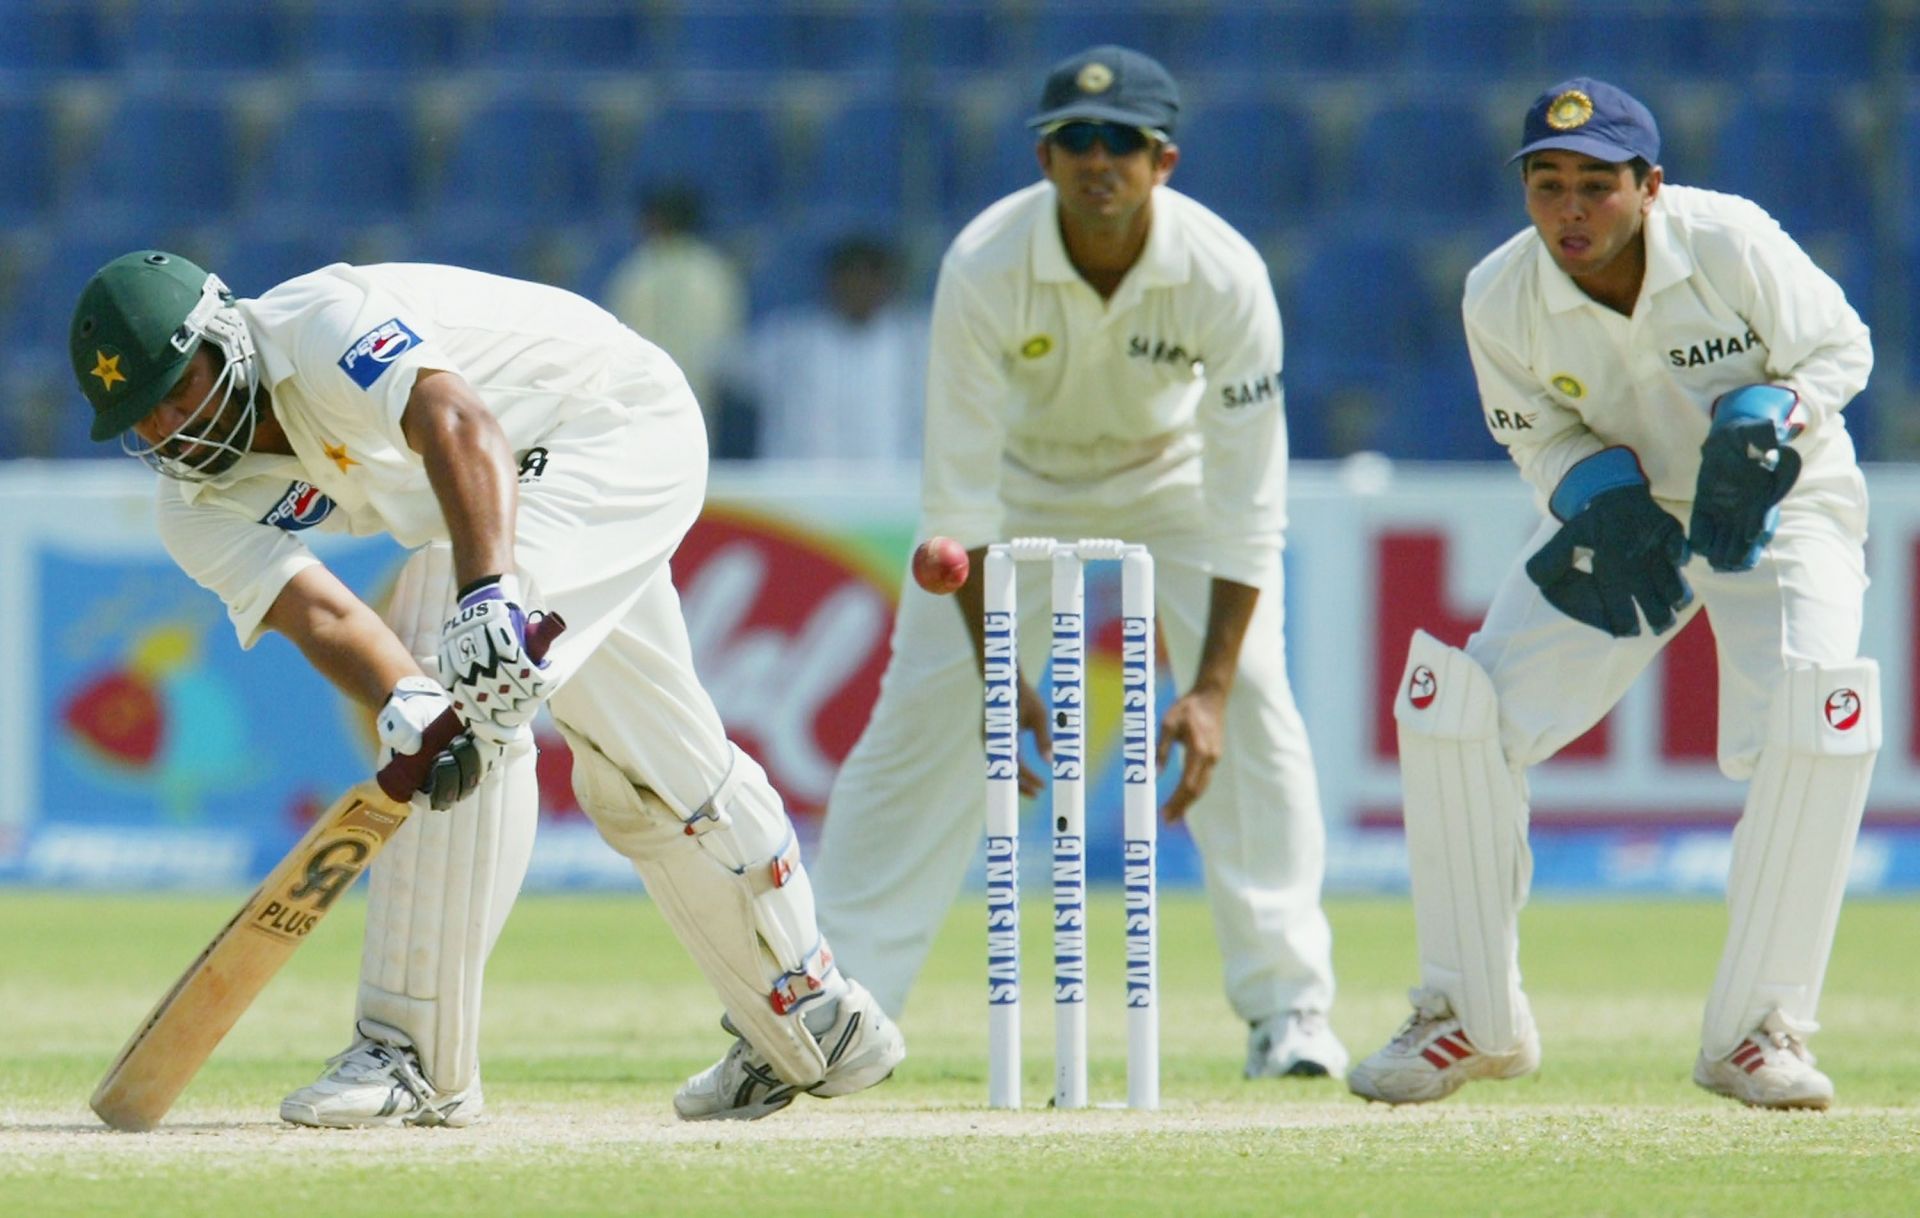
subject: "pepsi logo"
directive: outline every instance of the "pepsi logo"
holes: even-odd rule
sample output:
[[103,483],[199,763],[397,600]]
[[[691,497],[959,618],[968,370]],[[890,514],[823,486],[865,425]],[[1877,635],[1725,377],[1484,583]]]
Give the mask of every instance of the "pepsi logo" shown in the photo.
[[374,360],[384,363],[390,362],[411,345],[411,336],[404,333],[390,333],[379,337],[374,342],[369,354]]
[[261,519],[261,523],[280,528],[287,531],[300,531],[318,524],[330,514],[334,506],[333,502],[317,488],[305,481],[293,481],[273,508]]
[[1863,701],[1856,691],[1843,687],[1829,695],[1824,706],[1824,712],[1828,725],[1837,731],[1845,732],[1854,728],[1860,721],[1863,709]]
[[1431,669],[1423,664],[1415,667],[1410,675],[1407,694],[1410,702],[1415,709],[1425,709],[1432,704],[1437,695],[1437,678]]

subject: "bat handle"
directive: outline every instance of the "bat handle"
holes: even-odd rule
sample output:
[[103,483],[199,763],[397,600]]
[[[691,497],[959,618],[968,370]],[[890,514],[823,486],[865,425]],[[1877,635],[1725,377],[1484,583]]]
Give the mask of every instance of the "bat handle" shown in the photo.
[[[421,749],[414,753],[397,755],[378,771],[377,780],[383,792],[398,803],[407,801],[424,780],[433,760],[466,727],[457,713],[449,708],[433,721],[423,734]],[[547,613],[530,620],[527,632],[527,655],[537,663],[543,660],[553,642],[565,629],[565,622],[558,614]]]

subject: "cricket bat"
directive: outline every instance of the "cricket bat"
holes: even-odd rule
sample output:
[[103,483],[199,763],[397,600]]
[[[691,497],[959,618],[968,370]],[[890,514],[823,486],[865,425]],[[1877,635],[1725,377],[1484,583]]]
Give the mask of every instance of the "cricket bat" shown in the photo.
[[[134,1032],[91,1097],[90,1106],[109,1127],[127,1132],[153,1129],[259,993],[407,819],[412,809],[409,798],[423,779],[432,760],[463,728],[451,709],[429,726],[420,752],[395,757],[373,777],[346,791],[313,825],[171,987]],[[556,614],[535,619],[528,630],[527,653],[538,662],[565,625]]]

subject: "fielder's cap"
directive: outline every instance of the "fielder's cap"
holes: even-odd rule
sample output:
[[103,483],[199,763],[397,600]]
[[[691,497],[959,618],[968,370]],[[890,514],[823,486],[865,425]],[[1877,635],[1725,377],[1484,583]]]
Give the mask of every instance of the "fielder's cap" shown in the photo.
[[1058,63],[1050,70],[1043,88],[1039,111],[1026,124],[1036,129],[1071,120],[1110,121],[1171,134],[1180,108],[1179,92],[1170,74],[1158,61],[1140,52],[1112,44],[1090,48]]
[[1530,106],[1523,125],[1522,147],[1509,158],[1509,163],[1537,150],[1560,149],[1583,153],[1615,164],[1640,158],[1657,165],[1661,141],[1657,125],[1649,108],[1620,88],[1596,79],[1577,76],[1554,86],[1539,95]]
[[70,357],[79,386],[96,413],[90,435],[96,441],[112,439],[145,417],[176,384],[199,343],[198,335],[182,335],[180,328],[202,299],[209,273],[183,257],[147,249],[116,258],[94,274],[81,293],[69,328]]

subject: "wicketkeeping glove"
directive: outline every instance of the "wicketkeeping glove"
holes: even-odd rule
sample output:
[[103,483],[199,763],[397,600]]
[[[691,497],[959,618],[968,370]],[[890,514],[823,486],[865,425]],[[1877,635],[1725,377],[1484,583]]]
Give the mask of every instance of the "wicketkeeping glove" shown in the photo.
[[1778,526],[1778,505],[1797,480],[1803,461],[1790,442],[1802,429],[1802,416],[1796,391],[1782,386],[1761,384],[1741,387],[1721,396],[1714,404],[1712,425],[1701,449],[1701,460],[1689,530],[1690,545],[1717,571],[1737,572],[1753,569]]
[[1656,635],[1670,629],[1693,595],[1680,570],[1687,557],[1686,539],[1679,522],[1653,502],[1645,477],[1630,449],[1611,448],[1591,456],[1570,470],[1552,496],[1551,507],[1567,523],[1526,563],[1526,572],[1549,602],[1572,618],[1619,638],[1639,635],[1641,614]]
[[463,591],[456,613],[443,628],[438,655],[441,679],[452,694],[454,706],[475,735],[503,746],[520,734],[553,688],[544,661],[529,657],[527,643],[528,617],[522,608],[519,584],[515,575],[507,574],[478,581]]
[[[428,728],[454,705],[446,689],[427,677],[407,677],[400,681],[377,716],[378,736],[383,749],[380,766],[384,767],[394,756],[416,754],[422,749]],[[463,731],[435,754],[418,788],[433,809],[446,809],[472,793],[504,752],[499,746],[475,738],[471,731]]]

